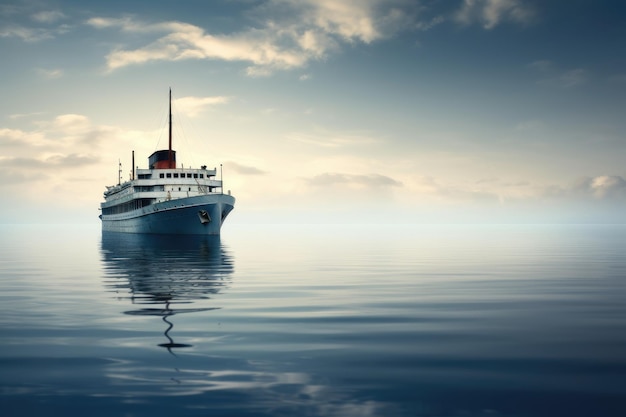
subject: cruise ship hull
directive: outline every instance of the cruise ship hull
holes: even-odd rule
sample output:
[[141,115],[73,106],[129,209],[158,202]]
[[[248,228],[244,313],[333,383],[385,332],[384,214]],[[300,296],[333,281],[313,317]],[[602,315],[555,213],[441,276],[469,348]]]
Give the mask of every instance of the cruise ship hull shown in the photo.
[[101,215],[102,225],[102,230],[108,232],[189,235],[219,235],[222,224],[229,212],[234,208],[235,198],[226,194],[208,194],[160,202],[121,214]]

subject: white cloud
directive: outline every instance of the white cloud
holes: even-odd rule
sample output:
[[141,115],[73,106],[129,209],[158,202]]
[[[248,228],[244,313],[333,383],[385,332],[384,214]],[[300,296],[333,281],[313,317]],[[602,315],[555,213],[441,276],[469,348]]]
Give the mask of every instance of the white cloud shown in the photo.
[[456,20],[461,23],[466,24],[480,23],[486,29],[491,29],[495,27],[503,21],[512,21],[518,23],[528,23],[534,18],[534,11],[522,0],[464,0],[461,8],[456,14]]
[[268,67],[256,66],[251,66],[246,68],[246,75],[247,75],[254,78],[259,77],[265,77],[269,76],[273,73],[273,69]]
[[[6,7],[0,6],[0,17],[5,17],[6,25],[0,26],[0,37],[7,38],[18,38],[25,42],[33,43],[51,39],[68,32],[71,28],[68,24],[55,24],[60,20],[67,18],[62,12],[53,10],[48,10],[32,12],[30,2],[22,2],[25,4],[16,5],[15,7],[7,6]],[[21,17],[28,17],[32,22],[25,21],[18,23]]]
[[46,143],[44,135],[40,132],[29,132],[22,130],[18,129],[0,128],[0,143],[6,146],[13,144],[18,145],[16,144],[22,145],[24,144],[32,146],[39,146]]
[[580,193],[584,196],[590,196],[596,199],[623,198],[626,198],[626,180],[620,176],[610,175],[601,175],[601,176],[581,178],[573,187],[573,191]]
[[[404,181],[407,190],[405,198],[409,200],[416,199],[421,202],[456,204],[461,203],[484,203],[497,204],[502,198],[502,187],[498,178],[482,179],[476,181],[472,181],[456,183],[440,178],[436,178],[426,175],[411,175],[407,181]],[[508,190],[505,194],[510,196],[516,194],[519,190]]]
[[422,31],[427,31],[440,24],[444,22],[445,18],[442,16],[436,16],[434,17],[428,21],[418,22],[415,24],[415,28]]
[[41,11],[32,15],[31,18],[36,21],[42,23],[53,23],[66,17],[62,12],[58,11]]
[[[371,1],[358,1],[314,0],[276,0],[273,2],[280,6],[284,4],[290,5],[293,9],[300,9],[300,14],[304,17],[313,21],[315,27],[321,29],[325,33],[337,35],[348,41],[359,40],[366,43],[369,43],[382,37],[382,33],[378,27],[374,12],[374,7],[377,2]],[[309,30],[309,34],[314,33]]]
[[[0,187],[7,188],[15,187],[19,181],[27,181],[31,183],[45,182],[47,186],[39,188],[38,193],[42,198],[50,198],[56,187],[66,187],[71,184],[66,197],[73,199],[89,198],[97,200],[105,183],[112,183],[116,177],[117,161],[120,156],[120,150],[130,149],[132,144],[133,148],[144,154],[150,154],[152,147],[136,139],[157,136],[156,132],[133,132],[110,126],[94,124],[89,118],[80,114],[64,114],[44,120],[32,120],[32,129],[14,129],[6,127],[0,128],[0,146],[9,151],[0,156],[0,177],[11,178],[17,182],[2,182]],[[75,170],[82,167],[91,167],[77,175]],[[77,186],[76,180],[84,181],[83,185]],[[108,144],[105,148],[101,146],[104,141]],[[94,184],[94,178],[99,179]]]
[[301,132],[294,132],[288,135],[286,139],[315,146],[325,148],[336,148],[361,145],[381,143],[380,139],[374,138],[364,133],[356,132],[347,132],[343,131],[335,132],[319,128],[305,133]]
[[20,113],[12,114],[8,116],[10,119],[15,120],[28,117],[37,116],[44,114],[44,112],[34,112],[30,113]]
[[307,180],[308,183],[313,186],[326,187],[336,185],[344,185],[353,187],[364,188],[393,187],[403,186],[401,182],[387,176],[378,174],[367,174],[369,175],[357,174],[331,173],[322,173],[324,174],[317,175]]
[[46,29],[36,28],[29,28],[22,26],[15,25],[6,28],[0,29],[0,37],[12,38],[13,37],[18,38],[26,42],[36,42],[48,39],[54,38],[55,32]]
[[[107,56],[107,67],[111,71],[127,66],[159,60],[210,59],[247,62],[252,64],[245,71],[250,76],[266,76],[277,70],[284,70],[304,67],[309,61],[325,58],[329,53],[338,49],[340,42],[358,42],[369,43],[392,35],[399,31],[414,26],[414,17],[412,2],[397,0],[389,2],[380,0],[345,1],[325,0],[272,0],[254,10],[257,15],[266,17],[259,26],[230,34],[207,34],[203,28],[187,23],[173,21],[156,23],[145,23],[129,17],[117,18],[96,17],[87,20],[87,24],[97,29],[118,29],[127,32],[158,36],[137,49],[116,49]],[[274,16],[281,16],[280,21]]]
[[[193,25],[174,22],[152,25],[129,24],[126,20],[117,22],[124,30],[135,30],[140,32],[163,31],[170,32],[144,47],[133,50],[117,50],[110,53],[107,57],[108,70],[113,70],[133,64],[139,64],[157,60],[167,60],[174,61],[188,59],[219,59],[229,61],[249,61],[255,65],[248,70],[249,75],[261,75],[272,68],[285,69],[302,66],[307,60],[306,54],[299,51],[280,46],[277,39],[282,33],[275,33],[268,29],[262,30],[254,30],[230,36],[205,34],[203,29]],[[112,25],[116,22],[108,22],[107,25]],[[97,27],[109,27],[101,24]]]
[[97,162],[99,162],[99,158],[94,155],[89,155],[72,153],[66,155],[62,154],[58,154],[47,157],[44,161],[47,164],[62,166],[67,167],[69,166],[74,167],[79,167],[87,165],[92,165]]
[[407,196],[417,197],[419,201],[431,200],[443,203],[466,202],[478,202],[502,205],[531,204],[542,204],[546,203],[562,205],[566,210],[584,203],[597,204],[605,202],[626,201],[626,181],[623,177],[615,175],[603,175],[592,177],[583,177],[570,184],[562,184],[546,182],[537,183],[524,178],[510,179],[495,177],[485,177],[470,181],[453,181],[443,178],[434,178],[430,176],[413,175],[403,180]]
[[67,33],[71,28],[67,25],[61,25],[55,28],[33,28],[17,25],[13,25],[5,28],[0,28],[0,37],[11,38],[18,38],[26,42],[32,43],[55,38],[57,36]]
[[98,29],[104,29],[114,27],[120,27],[124,29],[126,25],[133,21],[129,18],[111,18],[95,17],[87,20],[86,24]]
[[75,114],[65,114],[57,116],[50,120],[36,120],[32,122],[36,128],[31,130],[0,128],[0,143],[13,146],[16,153],[11,156],[39,157],[63,150],[77,151],[79,147],[85,152],[93,151],[94,147],[98,145],[102,137],[108,134],[114,134],[115,129],[107,126],[95,126],[85,115]]
[[84,133],[92,128],[91,124],[89,120],[86,116],[78,114],[64,114],[56,117],[52,123],[48,125],[58,131],[62,131],[69,135]]
[[49,79],[55,79],[59,78],[63,76],[63,71],[60,69],[48,69],[40,68],[36,71],[43,77]]
[[224,96],[202,97],[189,96],[174,100],[174,104],[178,110],[184,113],[190,117],[195,117],[207,109],[207,107],[228,102],[229,98]]
[[252,166],[244,165],[231,161],[227,161],[224,166],[238,174],[243,175],[263,175],[267,174],[267,172],[256,167]]
[[129,16],[119,18],[113,18],[97,17],[91,18],[86,21],[86,24],[98,29],[119,28],[124,32],[135,33],[148,33],[171,32],[183,32],[187,30],[196,28],[194,25],[173,21],[163,22],[150,24],[140,21],[138,21]]

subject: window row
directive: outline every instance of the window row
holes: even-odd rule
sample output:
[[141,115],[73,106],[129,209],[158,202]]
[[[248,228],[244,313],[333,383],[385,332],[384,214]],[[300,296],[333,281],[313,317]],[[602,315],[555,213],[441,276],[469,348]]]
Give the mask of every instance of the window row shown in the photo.
[[153,199],[138,199],[111,207],[102,208],[102,214],[104,215],[119,214],[124,213],[138,209],[152,204]]
[[[204,178],[204,174],[200,173],[201,174],[195,173],[179,173],[173,173],[173,178],[200,178]],[[161,178],[172,178],[172,173],[160,173],[159,176]]]

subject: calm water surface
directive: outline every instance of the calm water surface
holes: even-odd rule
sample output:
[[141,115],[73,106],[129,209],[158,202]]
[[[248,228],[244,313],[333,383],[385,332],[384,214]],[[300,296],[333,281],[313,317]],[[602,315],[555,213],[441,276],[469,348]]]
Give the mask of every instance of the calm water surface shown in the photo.
[[626,226],[225,226],[221,239],[101,234],[98,226],[26,226],[0,225],[0,407],[2,416],[473,416],[626,416]]

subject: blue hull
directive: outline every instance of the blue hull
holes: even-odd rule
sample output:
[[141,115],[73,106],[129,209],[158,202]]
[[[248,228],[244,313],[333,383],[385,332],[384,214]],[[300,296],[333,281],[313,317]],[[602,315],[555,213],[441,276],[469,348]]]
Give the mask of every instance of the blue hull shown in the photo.
[[155,204],[125,213],[110,215],[101,215],[102,225],[102,230],[108,232],[190,235],[219,235],[223,222],[228,214],[234,207],[235,198],[225,194],[209,194],[160,202]]

